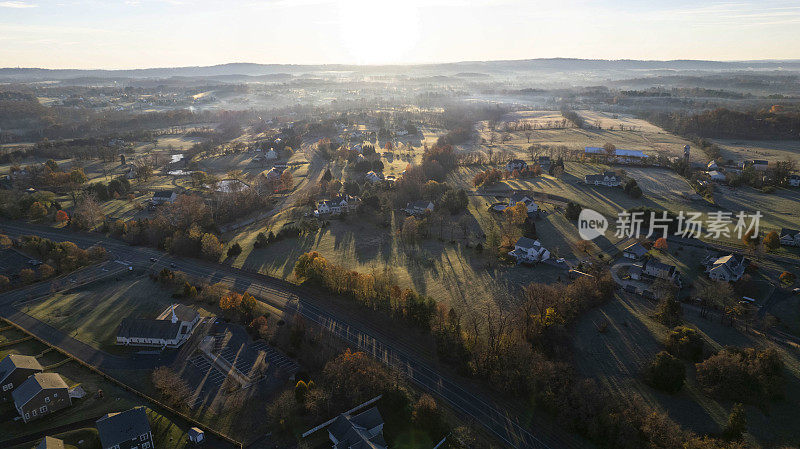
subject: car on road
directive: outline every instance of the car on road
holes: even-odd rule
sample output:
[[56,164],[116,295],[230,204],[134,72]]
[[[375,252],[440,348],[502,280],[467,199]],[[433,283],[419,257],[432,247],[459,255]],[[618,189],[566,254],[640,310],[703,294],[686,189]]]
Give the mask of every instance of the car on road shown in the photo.
[[171,264],[170,262],[170,267],[172,268],[176,268],[176,265],[173,261]]
[[128,266],[128,271],[133,271],[133,266]]
[[150,262],[156,262],[157,259],[155,257],[151,257],[149,258]]
[[799,295],[800,295],[800,288],[794,288],[792,291],[794,294]]

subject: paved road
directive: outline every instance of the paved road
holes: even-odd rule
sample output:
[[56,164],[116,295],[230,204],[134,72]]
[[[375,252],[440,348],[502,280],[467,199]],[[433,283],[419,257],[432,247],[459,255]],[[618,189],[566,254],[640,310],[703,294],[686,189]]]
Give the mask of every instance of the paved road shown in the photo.
[[[0,225],[0,230],[11,236],[33,233],[56,240],[70,240],[81,246],[100,244],[115,258],[135,267],[157,270],[175,263],[178,270],[199,278],[227,284],[240,291],[249,291],[261,300],[272,306],[290,312],[297,312],[306,319],[323,326],[356,348],[370,354],[382,363],[396,368],[414,383],[444,400],[454,408],[484,426],[486,430],[511,447],[520,448],[575,448],[586,447],[585,443],[564,432],[531,425],[522,421],[526,414],[476,391],[463,382],[443,375],[423,361],[419,350],[369,323],[352,317],[345,321],[330,307],[331,303],[318,293],[279,279],[223,265],[196,260],[175,258],[152,248],[129,246],[122,242],[95,234],[85,234],[3,221]],[[33,327],[56,341],[56,345],[67,345],[90,358],[99,356],[86,350],[88,346],[67,337],[46,325],[27,322]],[[104,354],[98,363],[113,366],[126,363]],[[4,297],[0,302],[5,314],[13,311],[7,307],[15,300]],[[11,313],[11,319],[26,322],[26,316]],[[13,295],[27,297],[27,292],[17,292]],[[159,363],[148,359],[136,363]],[[157,262],[150,262],[151,256]]]

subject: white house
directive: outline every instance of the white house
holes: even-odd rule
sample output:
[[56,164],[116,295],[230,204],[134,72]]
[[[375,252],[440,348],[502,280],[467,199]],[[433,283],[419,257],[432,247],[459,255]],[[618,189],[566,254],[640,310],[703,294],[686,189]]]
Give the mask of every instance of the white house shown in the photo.
[[716,170],[713,170],[708,172],[709,177],[714,181],[721,182],[725,181],[726,180],[726,176],[722,173]]
[[513,251],[509,252],[509,254],[516,259],[518,263],[533,263],[543,261],[550,258],[550,254],[549,250],[545,249],[538,240],[531,239],[526,237],[520,237],[516,243]]
[[709,162],[707,166],[707,171],[711,171],[718,170],[718,166],[716,162],[716,161],[713,160]]
[[523,170],[527,168],[527,163],[524,161],[520,159],[512,159],[507,163],[506,168],[509,171],[519,170]]
[[374,171],[369,171],[371,172],[366,173],[365,178],[368,181],[372,183],[376,183],[382,181],[383,179],[383,175]]
[[539,209],[538,205],[536,204],[531,196],[523,192],[517,192],[509,197],[509,207],[516,206],[517,203],[522,203],[526,205],[528,214],[537,212]]
[[788,180],[790,185],[796,187],[800,186],[800,175],[793,174],[791,175],[790,175]]
[[743,276],[746,268],[749,263],[749,260],[740,255],[732,254],[721,257],[709,257],[704,261],[705,271],[708,275],[710,279],[728,282],[736,282]]
[[429,201],[422,200],[413,202],[407,204],[405,211],[411,215],[423,215],[434,211],[434,204]]
[[155,319],[126,318],[122,320],[117,331],[116,344],[127,346],[138,346],[164,348],[177,348],[187,341],[200,320],[199,314],[189,307],[178,304],[173,304],[165,310]]
[[153,205],[160,205],[166,203],[173,203],[177,197],[177,193],[173,190],[162,190],[153,192],[153,196],[149,202]]
[[796,246],[800,247],[800,231],[792,229],[786,228],[782,228],[780,234],[780,241],[781,245],[786,246]]
[[328,200],[322,200],[317,203],[317,208],[314,213],[315,216],[326,215],[339,215],[343,213],[352,211],[356,209],[360,200],[356,197],[348,195],[346,196],[341,196]]
[[585,183],[591,185],[599,186],[602,185],[610,187],[617,187],[621,185],[621,179],[615,172],[611,171],[607,171],[602,174],[598,174],[588,175],[585,176]]
[[661,279],[670,281],[679,286],[681,285],[680,274],[675,266],[662,263],[654,259],[650,258],[643,261],[644,262],[636,262],[629,272],[632,279],[637,280],[648,280]]
[[274,160],[278,158],[277,154],[273,148],[270,148],[269,150],[264,153],[264,159],[269,160]]

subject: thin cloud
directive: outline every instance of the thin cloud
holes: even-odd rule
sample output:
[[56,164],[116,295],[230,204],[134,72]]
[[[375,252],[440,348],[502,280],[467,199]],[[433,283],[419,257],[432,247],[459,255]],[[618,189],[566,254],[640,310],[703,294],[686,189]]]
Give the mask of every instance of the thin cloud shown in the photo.
[[0,7],[6,8],[23,9],[30,8],[34,8],[38,6],[38,5],[33,4],[22,1],[0,1]]

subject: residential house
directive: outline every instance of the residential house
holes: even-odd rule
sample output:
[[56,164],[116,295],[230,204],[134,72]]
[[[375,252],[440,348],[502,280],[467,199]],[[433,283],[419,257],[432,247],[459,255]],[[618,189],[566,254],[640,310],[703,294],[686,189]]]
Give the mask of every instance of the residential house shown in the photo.
[[707,171],[713,171],[718,170],[719,166],[718,168],[717,162],[713,160],[708,163],[707,168],[706,166]]
[[154,441],[146,412],[143,407],[136,407],[126,411],[117,413],[110,413],[105,415],[96,421],[96,425],[101,443],[102,449],[154,449]]
[[602,185],[610,187],[617,187],[621,185],[621,178],[615,172],[611,171],[607,171],[602,174],[594,174],[585,176],[585,183],[591,185],[597,186]]
[[707,172],[712,181],[721,182],[723,182],[727,180],[726,176],[722,173],[718,171],[714,170]]
[[710,279],[728,282],[736,282],[743,276],[746,268],[749,264],[749,260],[740,255],[732,254],[721,257],[709,257],[704,261],[705,271],[708,275]]
[[368,182],[375,183],[379,182],[383,180],[383,175],[384,174],[373,171],[369,171],[371,172],[366,173],[365,178]]
[[274,166],[267,172],[265,176],[267,180],[267,181],[274,182],[278,181],[283,173],[285,169],[280,167],[276,165],[277,166]]
[[26,423],[71,406],[68,386],[60,375],[56,373],[46,372],[48,373],[36,373],[30,376],[17,388],[12,392],[15,408]]
[[796,187],[800,186],[800,175],[792,174],[791,176],[790,174],[788,181],[790,185],[791,186]]
[[800,231],[792,229],[787,228],[783,228],[780,232],[780,241],[781,245],[786,246],[796,246],[800,247]]
[[748,161],[748,165],[752,165],[753,168],[757,171],[765,171],[767,170],[769,165],[768,161],[764,160],[751,160],[753,161]]
[[650,280],[661,279],[669,281],[679,286],[681,285],[680,274],[675,266],[662,263],[654,259],[650,258],[635,264],[629,271],[631,278],[635,280]]
[[11,394],[13,390],[24,382],[29,377],[34,374],[43,372],[43,368],[39,363],[35,357],[25,355],[9,354],[0,362],[0,386],[2,386],[2,392],[0,392],[0,397],[4,401],[12,399]]
[[278,156],[276,152],[273,148],[270,148],[269,150],[264,153],[264,159],[269,160],[274,160],[278,158]]
[[404,211],[411,215],[422,215],[433,212],[434,208],[434,204],[429,201],[421,200],[408,203]]
[[177,348],[187,341],[200,321],[200,316],[192,309],[183,305],[173,304],[160,314],[156,319],[124,318],[117,329],[116,345],[164,348]]
[[48,436],[45,436],[42,440],[36,447],[36,449],[65,449],[65,445],[63,440]]
[[356,197],[348,195],[344,196],[344,195],[328,200],[322,200],[317,203],[317,208],[314,212],[314,216],[329,215],[338,215],[355,210],[358,206],[360,200]]
[[517,263],[534,263],[546,260],[550,258],[550,252],[542,246],[540,241],[525,237],[520,237],[516,243],[513,251],[508,253],[517,260]]
[[523,170],[527,168],[527,163],[524,161],[520,159],[512,159],[507,163],[506,168],[509,171],[519,170]]
[[387,449],[387,444],[384,439],[383,432],[384,422],[377,408],[373,407],[352,417],[344,414],[338,416],[328,428],[329,439],[333,444],[333,449],[354,449],[358,448],[369,449]]
[[176,192],[173,190],[161,190],[153,192],[153,196],[149,202],[153,205],[159,205],[167,203],[172,203],[176,200],[177,196]]
[[623,257],[629,259],[636,260],[640,259],[646,255],[648,251],[641,243],[637,242],[627,246],[623,250]]
[[522,203],[526,206],[528,214],[532,214],[538,212],[539,208],[537,204],[533,201],[532,195],[524,192],[516,192],[509,197],[509,207],[514,207],[518,203]]

